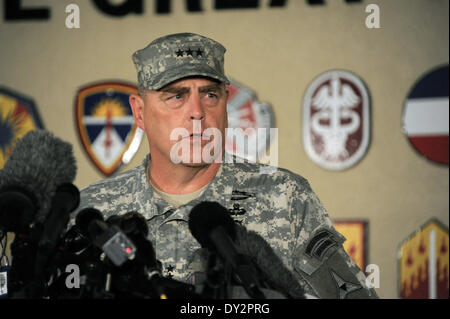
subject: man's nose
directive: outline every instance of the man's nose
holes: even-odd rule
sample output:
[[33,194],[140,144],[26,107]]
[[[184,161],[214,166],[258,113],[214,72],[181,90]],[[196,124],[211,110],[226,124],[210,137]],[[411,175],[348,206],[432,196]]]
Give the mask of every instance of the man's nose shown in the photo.
[[203,106],[199,94],[194,94],[190,96],[189,104],[190,108],[189,109],[190,115],[190,119],[193,120],[203,120],[205,115]]

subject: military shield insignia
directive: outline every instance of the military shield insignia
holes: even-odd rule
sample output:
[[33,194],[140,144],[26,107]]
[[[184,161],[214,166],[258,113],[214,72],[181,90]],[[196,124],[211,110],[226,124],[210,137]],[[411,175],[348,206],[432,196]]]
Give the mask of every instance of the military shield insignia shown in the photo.
[[76,97],[75,108],[77,125],[79,136],[86,152],[91,160],[102,173],[107,176],[112,175],[121,165],[129,162],[139,147],[142,138],[143,132],[136,126],[129,103],[129,95],[134,93],[137,94],[137,88],[129,84],[110,82],[99,83],[81,88],[78,92]]
[[0,87],[0,169],[2,169],[19,139],[26,135],[29,131],[43,128],[42,123],[35,104],[33,100],[3,87]]
[[449,240],[448,229],[436,219],[431,219],[401,243],[399,250],[399,293],[401,298],[410,299],[449,299]]
[[368,148],[370,137],[370,115],[369,94],[364,84],[358,77],[346,71],[334,70],[325,73],[316,78],[307,89],[303,103],[303,142],[307,154],[314,162],[325,169],[334,170],[344,170],[354,165],[363,158]]
[[363,220],[334,220],[333,224],[336,230],[346,238],[346,240],[343,244],[344,249],[353,261],[357,264],[360,269],[364,272],[365,270],[367,259],[367,243],[368,245],[367,234],[368,222]]
[[410,91],[406,100],[403,111],[403,131],[407,137],[410,143],[419,154],[436,163],[449,165],[449,67],[447,65],[435,69],[420,78]]
[[273,136],[270,129],[274,127],[274,116],[271,108],[267,103],[259,102],[254,92],[233,80],[232,79],[227,87],[229,94],[227,103],[228,121],[228,126],[225,146],[225,150],[229,153],[253,161],[257,161],[264,156]]

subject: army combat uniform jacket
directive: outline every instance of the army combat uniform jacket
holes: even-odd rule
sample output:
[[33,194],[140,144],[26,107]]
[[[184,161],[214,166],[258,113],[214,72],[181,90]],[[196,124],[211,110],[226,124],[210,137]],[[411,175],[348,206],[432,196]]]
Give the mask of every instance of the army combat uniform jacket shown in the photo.
[[199,249],[200,245],[191,234],[188,225],[189,214],[193,207],[203,201],[217,202],[229,210],[234,219],[249,230],[255,231],[266,240],[281,260],[294,274],[306,293],[321,298],[377,298],[374,288],[366,288],[366,277],[346,253],[342,247],[345,238],[335,230],[328,215],[306,179],[285,169],[274,168],[268,173],[263,170],[268,168],[259,164],[243,162],[229,155],[224,156],[221,174],[215,177],[199,197],[177,208],[170,205],[155,192],[149,182],[148,172],[151,162],[149,154],[140,166],[115,176],[93,184],[81,191],[81,203],[74,216],[83,208],[92,207],[101,211],[106,218],[112,215],[136,211],[146,218],[149,229],[148,238],[154,246],[157,259],[162,263],[163,274],[185,282],[191,274],[189,270],[193,252]]

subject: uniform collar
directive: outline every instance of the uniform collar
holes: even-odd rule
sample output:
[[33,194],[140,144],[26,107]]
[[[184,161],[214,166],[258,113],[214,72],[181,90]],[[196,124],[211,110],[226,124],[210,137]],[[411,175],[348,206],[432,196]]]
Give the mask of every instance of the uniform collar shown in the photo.
[[150,176],[149,176],[151,161],[150,153],[146,156],[143,162],[145,173],[143,177],[143,181],[148,192],[153,213],[151,214],[150,219],[157,216],[163,215],[167,213],[172,212],[162,223],[165,223],[174,220],[182,220],[187,222],[189,218],[189,214],[193,207],[204,201],[215,201],[225,207],[231,206],[231,198],[235,183],[235,178],[236,174],[234,165],[232,165],[234,158],[229,154],[225,152],[222,163],[222,172],[219,177],[216,175],[209,185],[205,189],[203,193],[198,198],[194,199],[186,204],[181,206],[177,209],[168,203],[156,193],[150,183]]

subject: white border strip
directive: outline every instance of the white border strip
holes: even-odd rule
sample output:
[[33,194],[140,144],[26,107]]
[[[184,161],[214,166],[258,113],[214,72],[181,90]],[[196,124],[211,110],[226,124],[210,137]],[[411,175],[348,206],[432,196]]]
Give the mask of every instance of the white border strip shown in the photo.
[[435,232],[433,229],[430,231],[429,238],[429,252],[428,269],[429,291],[429,299],[435,299],[437,298],[436,279],[437,281],[436,274],[436,239]]
[[449,135],[449,97],[446,98],[435,98],[413,99],[407,100],[406,105],[406,109],[404,117],[404,130],[408,136],[444,135]]

